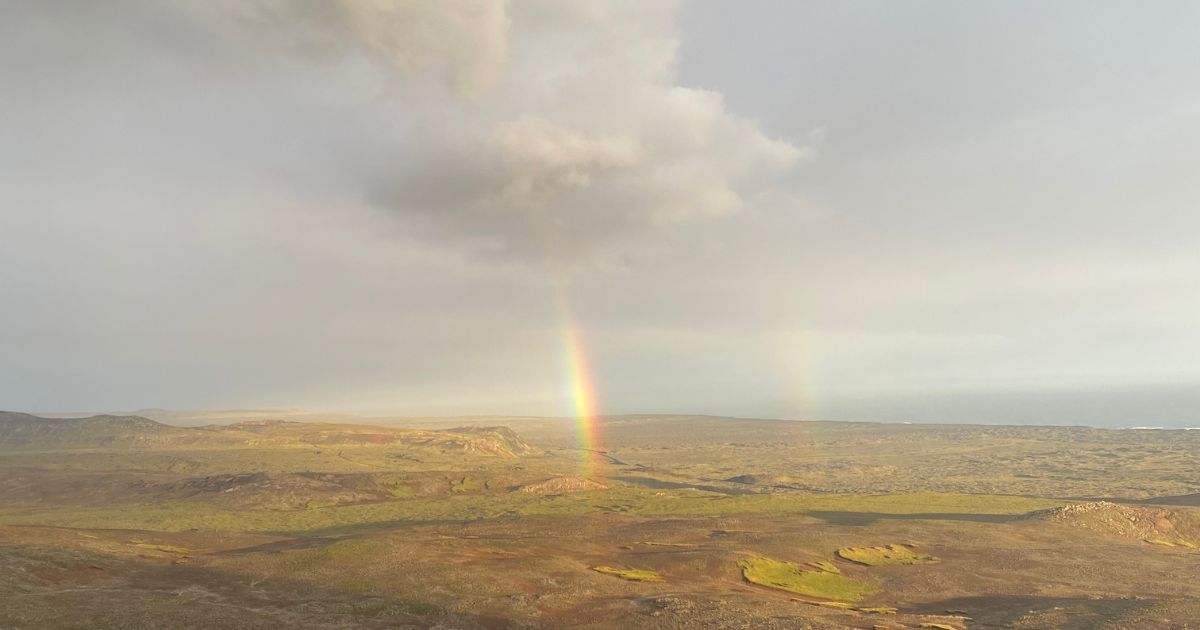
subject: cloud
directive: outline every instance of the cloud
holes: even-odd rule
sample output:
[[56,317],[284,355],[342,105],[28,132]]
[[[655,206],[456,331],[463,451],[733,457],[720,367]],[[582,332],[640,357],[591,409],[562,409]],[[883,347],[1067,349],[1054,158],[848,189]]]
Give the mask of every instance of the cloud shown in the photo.
[[675,225],[740,211],[771,190],[813,152],[782,139],[768,138],[755,124],[729,113],[718,93],[677,84],[675,3],[611,2],[473,1],[261,3],[236,10],[237,20],[228,20],[231,9],[214,13],[215,22],[279,53],[296,54],[305,64],[368,64],[373,80],[363,93],[378,96],[377,150],[348,163],[361,190],[356,191],[412,229],[478,250],[520,257],[582,260],[621,248],[622,242]]
[[226,29],[231,27],[267,46],[283,46],[313,59],[362,54],[401,73],[406,80],[431,78],[464,95],[476,94],[492,87],[507,61],[508,47],[508,26],[505,3],[473,0],[257,0],[250,2],[221,2],[202,5],[194,9],[213,24]]
[[564,292],[589,346],[604,411],[706,411],[788,415],[811,408],[812,396],[914,395],[888,417],[921,419],[907,412],[950,389],[1195,383],[1200,345],[1194,161],[1200,130],[1195,83],[1181,62],[1195,47],[1189,3],[1155,13],[1111,7],[1082,23],[1076,7],[1022,5],[1001,11],[922,6],[896,11],[837,3],[779,3],[752,12],[735,3],[540,1],[213,0],[205,2],[56,3],[30,0],[0,3],[0,235],[0,294],[14,306],[0,311],[0,403],[30,409],[288,405],[523,413],[564,412],[559,321]]

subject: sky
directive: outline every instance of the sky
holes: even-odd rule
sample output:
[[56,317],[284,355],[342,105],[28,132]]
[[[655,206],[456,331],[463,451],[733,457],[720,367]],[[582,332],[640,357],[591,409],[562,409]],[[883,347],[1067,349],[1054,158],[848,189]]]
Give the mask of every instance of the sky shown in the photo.
[[17,0],[0,6],[0,408],[33,411],[292,407],[393,414],[571,414],[583,379],[599,413],[696,413],[809,419],[1200,426],[1200,38],[1200,5],[1190,2],[841,1],[341,0],[62,3]]

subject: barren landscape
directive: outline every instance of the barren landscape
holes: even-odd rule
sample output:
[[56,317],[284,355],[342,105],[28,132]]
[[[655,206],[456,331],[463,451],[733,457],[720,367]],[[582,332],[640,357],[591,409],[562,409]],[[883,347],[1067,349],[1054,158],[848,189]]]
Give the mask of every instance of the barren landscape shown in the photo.
[[544,418],[350,419],[342,423],[260,418],[184,428],[133,415],[51,419],[6,412],[0,419],[0,600],[0,628],[1009,628],[1189,628],[1200,615],[1200,484],[1195,476],[1200,432],[1049,427],[954,426],[774,421],[693,416],[617,416],[597,419],[604,450],[582,450],[571,420]]

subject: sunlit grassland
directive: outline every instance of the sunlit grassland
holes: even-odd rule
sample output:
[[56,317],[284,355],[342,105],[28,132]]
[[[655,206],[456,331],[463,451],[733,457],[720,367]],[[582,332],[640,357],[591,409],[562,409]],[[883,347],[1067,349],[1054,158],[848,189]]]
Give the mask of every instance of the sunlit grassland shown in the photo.
[[847,423],[747,422],[736,435],[718,432],[719,422],[688,424],[688,430],[671,433],[620,426],[605,432],[612,455],[679,479],[698,479],[710,482],[752,475],[761,484],[813,491],[855,493],[908,493],[924,491],[977,494],[1012,494],[1047,497],[1112,497],[1140,499],[1196,493],[1193,478],[1195,452],[1200,446],[1200,431],[1118,431],[1068,427],[1024,427],[945,425],[880,425]]
[[359,529],[436,522],[457,522],[491,518],[600,514],[606,513],[645,516],[713,516],[756,513],[789,514],[840,512],[908,516],[970,514],[999,515],[1016,514],[1063,505],[1062,501],[1011,496],[923,493],[887,495],[782,493],[734,496],[688,489],[666,491],[625,487],[598,491],[551,496],[516,493],[409,498],[377,503],[292,510],[233,510],[198,501],[175,501],[119,507],[9,507],[0,509],[0,523],[10,525],[41,525],[65,527],[183,531],[193,529],[305,535],[333,535],[351,533]]

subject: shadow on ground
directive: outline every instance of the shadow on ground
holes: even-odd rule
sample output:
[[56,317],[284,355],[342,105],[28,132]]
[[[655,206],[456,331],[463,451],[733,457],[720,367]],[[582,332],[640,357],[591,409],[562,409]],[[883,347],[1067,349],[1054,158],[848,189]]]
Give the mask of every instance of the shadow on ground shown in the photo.
[[888,513],[864,512],[836,511],[809,511],[805,514],[835,525],[862,526],[871,525],[884,520],[925,520],[958,521],[990,523],[1005,523],[1026,519],[1026,514],[989,514],[967,513]]
[[1053,628],[1065,630],[1091,630],[1119,618],[1154,604],[1154,600],[1129,598],[1107,599],[1027,596],[1023,595],[1000,595],[996,594],[949,599],[924,604],[902,611],[917,614],[964,614],[974,620],[971,627],[996,628],[1022,627],[1043,628]]

